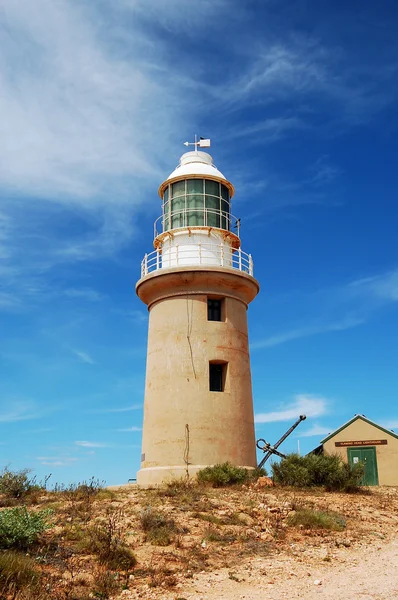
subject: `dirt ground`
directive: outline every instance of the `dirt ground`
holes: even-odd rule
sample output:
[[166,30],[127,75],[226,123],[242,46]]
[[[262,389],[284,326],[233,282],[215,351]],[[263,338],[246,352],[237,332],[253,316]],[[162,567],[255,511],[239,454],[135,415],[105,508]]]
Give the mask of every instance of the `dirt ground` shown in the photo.
[[[343,532],[312,532],[301,529],[285,529],[282,521],[281,539],[271,543],[269,554],[246,553],[239,559],[239,541],[222,547],[210,542],[201,544],[202,553],[209,556],[209,563],[206,569],[185,577],[183,572],[178,572],[178,583],[171,589],[161,589],[146,585],[122,591],[119,599],[194,600],[261,600],[300,599],[367,600],[398,600],[398,490],[378,488],[369,496],[349,496],[342,494],[324,494],[316,495],[300,493],[287,494],[280,490],[261,491],[249,490],[245,492],[246,509],[256,521],[245,530],[248,536],[254,535],[262,510],[275,511],[280,507],[303,503],[322,509],[335,510],[347,518],[347,526]],[[217,495],[212,501],[212,515],[223,515],[226,509],[244,510],[242,493],[230,492]],[[188,514],[182,518],[189,524],[191,531],[185,542],[189,547],[194,531],[194,519]],[[155,549],[155,560],[161,560],[162,554]],[[210,558],[216,550],[218,563]],[[167,509],[167,500],[163,499],[163,507]],[[247,501],[251,506],[251,513],[247,507]],[[277,511],[268,514],[278,516]],[[258,532],[265,529],[258,526]]]
[[15,597],[14,588],[0,594],[1,598],[27,600],[86,600],[93,598],[116,600],[290,600],[296,599],[371,600],[398,600],[398,488],[361,489],[356,494],[330,493],[318,488],[305,490],[260,486],[260,481],[246,485],[215,489],[185,481],[176,482],[154,489],[143,489],[133,485],[114,490],[87,487],[41,493],[30,498],[29,511],[48,509],[51,522],[29,554],[40,577],[36,587],[26,587]]
[[235,600],[241,599],[250,600],[273,600],[298,598],[311,600],[320,599],[347,600],[396,600],[398,596],[398,537],[393,541],[368,548],[346,549],[334,561],[320,565],[306,561],[301,563],[289,556],[267,559],[255,559],[235,570],[232,580],[227,568],[210,574],[199,574],[191,584],[181,591],[181,595],[171,594],[163,597],[172,599],[181,598],[188,600],[222,599]]

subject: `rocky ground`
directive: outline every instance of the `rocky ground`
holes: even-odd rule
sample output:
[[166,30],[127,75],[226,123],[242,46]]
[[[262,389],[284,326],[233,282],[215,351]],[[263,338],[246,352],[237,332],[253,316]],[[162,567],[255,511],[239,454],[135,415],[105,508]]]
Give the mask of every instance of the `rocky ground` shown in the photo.
[[[177,484],[154,490],[141,490],[135,485],[114,491],[104,490],[86,497],[80,495],[47,493],[38,498],[32,509],[51,508],[53,527],[45,533],[40,546],[31,552],[41,571],[43,597],[59,600],[85,600],[89,598],[192,600],[206,599],[317,598],[376,600],[398,598],[398,490],[381,488],[356,494],[327,493],[321,490],[302,491],[244,486],[225,489],[202,488],[190,485]],[[124,569],[123,553],[112,563],[102,549],[104,544],[110,548],[130,548],[136,559],[136,565]]]

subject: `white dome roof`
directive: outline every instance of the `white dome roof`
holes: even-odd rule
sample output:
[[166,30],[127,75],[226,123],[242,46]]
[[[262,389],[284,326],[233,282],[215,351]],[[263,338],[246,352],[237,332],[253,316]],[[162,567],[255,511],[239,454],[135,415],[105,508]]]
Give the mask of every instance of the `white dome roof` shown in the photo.
[[231,198],[234,192],[234,189],[232,185],[218,169],[214,166],[212,157],[208,153],[200,151],[190,151],[182,155],[180,159],[180,163],[177,167],[162,184],[159,189],[159,193],[162,197],[162,194],[169,181],[190,176],[196,177],[207,176],[220,181],[224,180],[230,191]]
[[176,169],[170,174],[167,180],[182,176],[191,175],[208,175],[216,177],[220,179],[226,179],[224,175],[213,165],[212,157],[207,153],[198,151],[199,152],[191,151],[193,152],[188,152],[182,155],[180,159],[180,163]]

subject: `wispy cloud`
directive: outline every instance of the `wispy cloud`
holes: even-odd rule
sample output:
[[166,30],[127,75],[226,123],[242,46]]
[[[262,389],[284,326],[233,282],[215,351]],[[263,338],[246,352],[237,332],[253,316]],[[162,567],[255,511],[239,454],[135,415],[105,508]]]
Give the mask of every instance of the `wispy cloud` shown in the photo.
[[[290,33],[276,40],[274,33],[270,31],[268,44],[262,41],[252,45],[253,54],[240,50],[242,61],[241,77],[225,96],[230,104],[245,102],[270,106],[282,101],[287,103],[293,96],[297,114],[304,122],[311,123],[317,112],[317,105],[313,102],[309,111],[306,99],[316,96],[326,98],[334,108],[334,123],[339,121],[341,125],[357,124],[384,107],[394,99],[395,90],[380,89],[380,82],[386,82],[396,68],[392,58],[389,64],[381,65],[377,71],[361,63],[348,62],[341,49],[325,45],[318,39]],[[231,49],[238,55],[239,49]]]
[[40,456],[35,458],[43,465],[54,467],[69,466],[80,459],[73,457],[68,457],[62,456],[60,457],[56,456],[54,457]]
[[102,448],[109,447],[109,445],[105,443],[86,441],[75,441],[75,445],[80,447],[89,448]]
[[339,322],[335,322],[312,325],[311,324],[298,328],[285,331],[255,342],[250,345],[250,349],[254,350],[272,347],[291,341],[329,332],[335,332],[342,331],[356,327],[364,323],[364,319],[348,317]]
[[363,298],[364,296],[383,303],[398,302],[398,269],[396,269],[385,273],[374,276],[368,277],[354,281],[347,286],[347,292],[356,296],[358,295]]
[[94,359],[87,353],[83,351],[75,349],[71,349],[74,354],[80,359],[80,361],[87,364],[94,365],[95,363]]
[[[256,350],[272,347],[291,341],[316,335],[333,332],[345,331],[362,325],[369,321],[374,313],[391,304],[398,302],[398,270],[396,269],[378,275],[362,278],[334,288],[326,288],[312,292],[292,292],[290,296],[285,297],[284,301],[290,314],[292,313],[290,305],[295,304],[294,314],[299,315],[297,299],[304,308],[303,312],[312,314],[305,323],[252,342],[251,349]],[[341,314],[340,318],[336,319],[336,314]],[[301,316],[301,321],[305,320]]]
[[297,419],[299,415],[305,414],[308,417],[318,417],[327,414],[330,402],[327,398],[309,395],[301,394],[296,396],[293,402],[285,405],[281,405],[279,410],[265,413],[259,413],[255,415],[255,423],[262,423],[288,421]]
[[319,425],[320,424],[314,424],[311,428],[299,433],[297,437],[306,437],[325,436],[329,434],[333,429]]
[[9,423],[40,418],[44,414],[42,410],[38,407],[36,403],[30,400],[22,399],[11,399],[7,402],[3,402],[3,404],[8,404],[8,408],[3,408],[3,412],[0,412],[0,423]]
[[118,413],[123,413],[132,411],[141,410],[143,405],[139,404],[135,404],[137,405],[133,405],[124,407],[112,407],[100,409],[93,409],[86,412],[88,412],[97,414]]
[[115,431],[122,432],[137,432],[142,431],[142,428],[136,426],[132,426],[132,427],[118,429]]
[[92,302],[99,302],[105,297],[97,291],[89,288],[81,288],[79,289],[69,288],[62,291],[62,295],[63,295],[74,300],[79,299],[86,300]]

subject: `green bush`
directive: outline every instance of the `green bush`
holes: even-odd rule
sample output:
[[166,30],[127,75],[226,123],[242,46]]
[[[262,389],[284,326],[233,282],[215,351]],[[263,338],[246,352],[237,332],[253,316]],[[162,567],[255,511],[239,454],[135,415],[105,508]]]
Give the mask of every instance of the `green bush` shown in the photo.
[[19,553],[12,551],[9,551],[0,553],[0,597],[3,598],[9,595],[15,596],[18,591],[28,587],[33,587],[38,583],[39,577],[39,573],[37,569],[35,561],[31,558]]
[[24,469],[20,471],[14,472],[5,467],[0,475],[0,494],[4,494],[7,498],[16,499],[20,499],[35,491],[43,490],[43,486],[41,486],[36,483],[36,479],[29,476],[31,471],[28,469]]
[[201,470],[197,474],[198,483],[210,484],[214,487],[221,487],[230,485],[243,483],[250,478],[249,471],[241,467],[235,466],[228,462],[207,467]]
[[25,506],[6,509],[0,512],[0,548],[5,549],[26,549],[37,541],[40,534],[50,527],[47,521],[47,517],[52,513],[49,509],[33,512],[28,511]]
[[302,457],[296,454],[291,454],[279,462],[272,465],[273,478],[276,483],[287,486],[304,487],[323,486],[330,491],[354,491],[358,489],[364,474],[364,467],[360,464],[352,466],[342,460],[339,455],[326,455],[328,454],[316,455],[312,454]]

